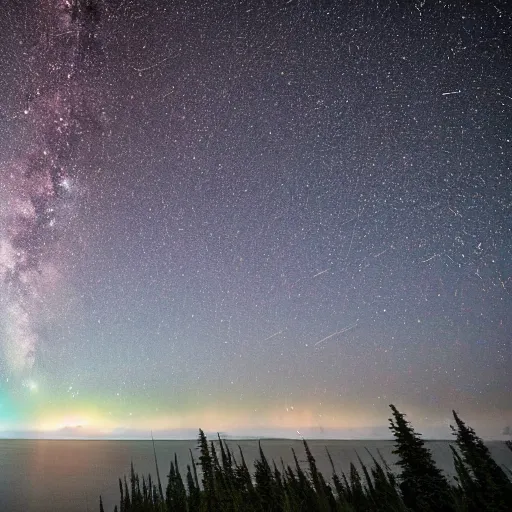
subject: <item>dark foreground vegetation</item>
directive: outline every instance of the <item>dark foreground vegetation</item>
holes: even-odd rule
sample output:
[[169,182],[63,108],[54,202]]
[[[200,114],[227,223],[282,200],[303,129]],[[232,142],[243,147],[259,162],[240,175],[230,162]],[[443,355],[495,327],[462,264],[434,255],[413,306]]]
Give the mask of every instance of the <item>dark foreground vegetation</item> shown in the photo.
[[[377,512],[406,511],[435,512],[512,512],[512,471],[498,465],[480,438],[453,412],[455,423],[452,427],[456,445],[451,446],[456,472],[455,482],[450,481],[435,464],[431,453],[404,415],[391,405],[390,429],[395,438],[398,472],[393,472],[381,455],[371,456],[374,465],[367,467],[359,458],[359,467],[351,463],[349,474],[337,473],[331,457],[327,451],[333,472],[329,482],[319,471],[306,440],[303,441],[308,469],[302,469],[292,448],[295,463],[293,467],[267,459],[260,445],[259,459],[254,462],[255,472],[251,475],[240,447],[236,454],[219,438],[217,449],[213,442],[208,442],[202,430],[199,431],[197,462],[192,452],[186,475],[180,473],[176,456],[171,463],[165,489],[161,480],[155,454],[156,480],[150,476],[139,478],[132,465],[130,479],[119,480],[120,504],[114,508],[116,512],[186,512],[190,511],[211,512],[299,512]],[[105,511],[100,497],[100,512]],[[512,451],[512,442],[507,440],[507,445]]]

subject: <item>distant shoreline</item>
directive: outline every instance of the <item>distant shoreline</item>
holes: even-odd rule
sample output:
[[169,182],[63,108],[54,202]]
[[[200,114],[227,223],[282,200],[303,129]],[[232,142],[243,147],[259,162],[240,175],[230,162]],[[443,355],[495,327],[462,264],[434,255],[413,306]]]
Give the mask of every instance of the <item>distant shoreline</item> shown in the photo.
[[[362,443],[367,442],[371,443],[378,442],[394,442],[393,438],[323,438],[303,437],[299,438],[258,437],[220,437],[225,441],[269,441],[302,442],[303,440],[315,442],[353,442]],[[103,438],[97,437],[35,437],[0,437],[0,442],[5,441],[92,441],[139,442],[152,442],[151,438],[111,438],[107,437]],[[155,438],[154,442],[196,442],[197,440],[193,438]],[[445,438],[425,438],[424,442],[455,442],[455,439]],[[484,442],[496,442],[501,443],[510,438],[483,438]],[[219,442],[215,438],[213,442]]]

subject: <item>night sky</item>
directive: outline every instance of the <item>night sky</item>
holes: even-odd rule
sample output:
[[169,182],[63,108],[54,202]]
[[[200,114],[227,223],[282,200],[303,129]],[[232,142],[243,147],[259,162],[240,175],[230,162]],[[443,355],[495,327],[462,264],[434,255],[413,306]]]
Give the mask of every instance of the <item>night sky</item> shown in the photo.
[[425,435],[448,437],[451,409],[456,409],[481,435],[498,437],[512,421],[512,21],[509,2],[280,0],[262,1],[83,0],[75,6],[65,0],[0,0],[0,431],[4,435],[146,437],[189,437],[199,428],[235,435],[338,437],[387,437],[388,403],[395,403]]

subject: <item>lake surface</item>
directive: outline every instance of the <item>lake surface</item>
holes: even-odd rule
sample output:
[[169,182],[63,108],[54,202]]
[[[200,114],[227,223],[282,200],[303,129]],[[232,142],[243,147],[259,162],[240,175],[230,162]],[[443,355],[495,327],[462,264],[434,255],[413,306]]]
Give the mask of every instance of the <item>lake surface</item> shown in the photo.
[[[0,440],[0,512],[82,512],[99,510],[99,496],[102,495],[106,511],[112,511],[119,498],[118,477],[129,473],[131,460],[139,473],[155,475],[154,461],[151,441],[106,441]],[[377,456],[377,448],[391,465],[396,459],[391,453],[394,441],[338,441],[318,440],[308,442],[320,469],[326,477],[332,474],[326,454],[325,447],[329,449],[337,470],[347,471],[351,461],[357,462],[357,453],[366,464],[371,462],[365,447]],[[189,448],[193,451],[197,461],[196,441],[155,441],[156,450],[162,478],[167,474],[170,461],[176,452],[184,476],[190,459]],[[292,463],[293,459],[290,447],[294,448],[302,463],[305,458],[301,441],[285,440],[262,440],[262,446],[267,457],[279,463],[281,456],[285,463]],[[448,441],[430,441],[426,443],[431,449],[438,464],[446,473],[453,474],[453,466]],[[512,453],[501,441],[487,443],[497,462],[512,468]],[[235,449],[239,444],[249,465],[257,456],[258,445],[256,440],[228,440],[228,444]]]

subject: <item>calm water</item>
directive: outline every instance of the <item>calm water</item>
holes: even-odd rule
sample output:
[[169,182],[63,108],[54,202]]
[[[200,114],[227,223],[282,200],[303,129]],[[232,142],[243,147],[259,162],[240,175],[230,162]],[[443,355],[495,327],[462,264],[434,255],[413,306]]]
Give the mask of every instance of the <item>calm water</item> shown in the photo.
[[[34,440],[0,440],[0,512],[72,512],[99,511],[99,495],[102,495],[107,511],[112,511],[118,499],[118,477],[128,473],[132,459],[138,473],[155,473],[151,441],[56,441]],[[365,462],[370,462],[365,447],[375,453],[378,448],[390,464],[395,460],[391,453],[392,441],[321,441],[310,441],[310,446],[320,469],[326,475],[330,475],[331,471],[325,452],[326,445],[333,457],[337,470],[347,470],[350,461],[355,461],[357,452]],[[168,473],[168,465],[175,452],[184,471],[189,460],[189,448],[195,449],[196,441],[155,441],[161,475]],[[301,441],[263,440],[262,445],[268,458],[278,461],[282,457],[285,463],[293,462],[290,447],[294,447],[300,459],[304,459]],[[428,443],[440,467],[448,473],[454,473],[447,441],[434,441]],[[489,446],[497,462],[512,467],[512,453],[501,442],[490,442]],[[253,461],[257,455],[257,442],[252,440],[236,441],[227,441],[234,449],[238,443],[242,447],[247,463]]]

